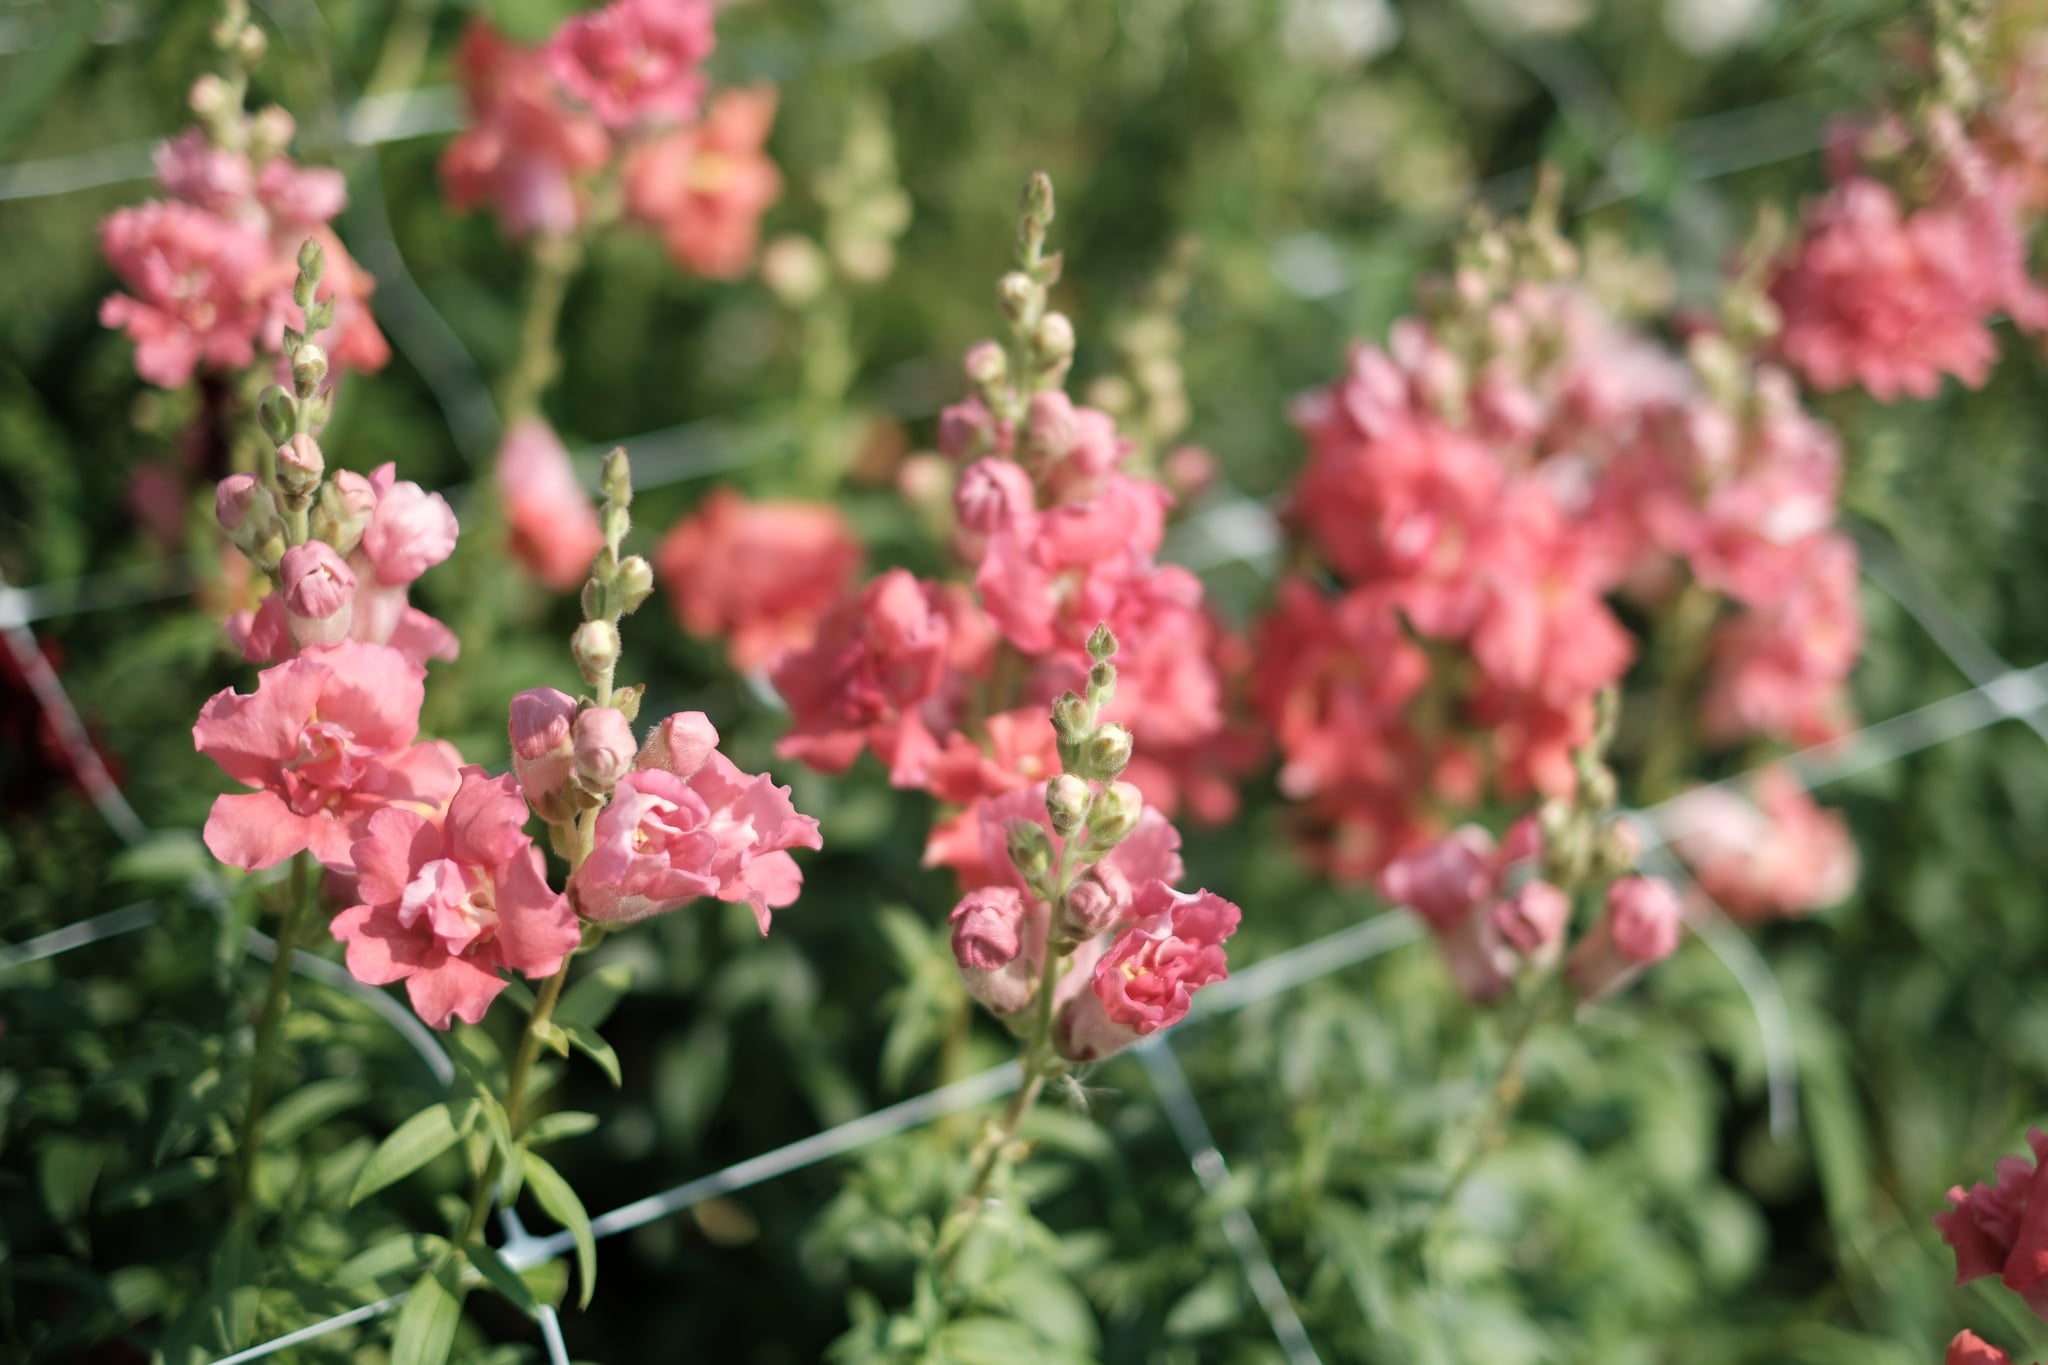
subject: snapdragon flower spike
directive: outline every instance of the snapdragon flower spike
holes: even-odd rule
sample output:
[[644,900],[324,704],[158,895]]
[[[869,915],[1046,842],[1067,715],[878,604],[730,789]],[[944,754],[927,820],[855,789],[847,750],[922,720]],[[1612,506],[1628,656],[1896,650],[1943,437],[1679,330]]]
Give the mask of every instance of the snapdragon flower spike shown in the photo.
[[2031,1157],[2005,1157],[1996,1164],[1995,1183],[1951,1188],[1947,1196],[1951,1209],[1935,1215],[1934,1222],[1955,1255],[1958,1285],[1989,1275],[1999,1275],[2004,1286],[2020,1296],[2037,1316],[2048,1319],[2048,1135],[2036,1127],[2026,1135]]
[[509,236],[562,236],[575,232],[586,212],[587,194],[582,181],[611,159],[612,143],[600,121],[575,110],[551,73],[543,53],[511,43],[486,22],[474,19],[465,31],[458,57],[458,72],[472,115],[471,126],[451,143],[441,159],[440,174],[451,201],[461,210],[488,204]]
[[434,819],[393,805],[376,811],[350,852],[360,901],[334,917],[332,933],[347,946],[347,965],[355,978],[376,986],[404,980],[415,1011],[432,1027],[447,1029],[454,1017],[476,1024],[505,985],[501,972],[510,969],[536,981],[553,975],[581,942],[581,927],[563,895],[548,888],[541,853],[523,832],[528,810],[515,780],[509,775],[492,778],[478,767],[467,767],[445,814]]
[[1570,901],[1556,885],[1533,875],[1541,862],[1544,845],[1533,817],[1515,822],[1498,846],[1486,829],[1469,825],[1392,861],[1379,878],[1381,892],[1393,903],[1413,909],[1429,926],[1450,972],[1464,994],[1478,1004],[1497,1000],[1523,971],[1548,969],[1561,951],[1570,916]]
[[415,743],[424,692],[424,669],[388,647],[349,641],[311,650],[259,674],[253,695],[225,689],[205,703],[193,732],[196,749],[214,760],[229,777],[258,790],[217,797],[203,832],[208,849],[225,864],[252,870],[269,867],[309,848],[331,871],[348,872],[351,848],[377,810],[392,805],[430,813],[446,805],[458,782],[452,750],[440,743]]

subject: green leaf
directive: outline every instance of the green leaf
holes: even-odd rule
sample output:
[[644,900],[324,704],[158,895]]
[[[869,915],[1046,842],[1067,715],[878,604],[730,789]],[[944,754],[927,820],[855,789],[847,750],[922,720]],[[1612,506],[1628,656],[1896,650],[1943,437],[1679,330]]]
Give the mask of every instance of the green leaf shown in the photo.
[[150,1207],[208,1184],[218,1175],[219,1163],[211,1157],[195,1157],[141,1177],[126,1181],[115,1187],[106,1196],[105,1207],[111,1210]]
[[358,1176],[349,1199],[351,1205],[423,1167],[458,1142],[474,1121],[478,1106],[466,1105],[462,1123],[445,1103],[426,1108],[405,1122],[379,1145]]
[[615,1088],[622,1084],[622,1075],[619,1061],[612,1047],[593,1029],[580,1025],[571,1025],[563,1028],[569,1043],[595,1061],[606,1074]]
[[406,1234],[379,1242],[350,1259],[331,1274],[331,1282],[337,1286],[349,1286],[401,1273],[412,1274],[426,1261],[447,1247],[446,1239],[428,1234]]
[[185,886],[215,871],[217,866],[197,835],[188,830],[156,832],[144,840],[126,848],[113,857],[108,870],[116,880]]
[[523,1140],[530,1146],[536,1147],[588,1133],[599,1126],[597,1115],[575,1111],[557,1111],[539,1116],[528,1128]]
[[254,1333],[263,1267],[251,1231],[245,1221],[237,1221],[216,1253],[206,1305],[208,1318],[220,1343],[230,1352],[245,1345]]
[[595,1241],[586,1211],[570,1185],[550,1164],[533,1152],[523,1152],[523,1164],[527,1182],[537,1200],[546,1212],[571,1233],[576,1245],[581,1288],[580,1305],[587,1308],[593,1292],[596,1274]]
[[521,981],[515,978],[508,978],[505,982],[504,997],[515,1004],[530,1016],[537,1002],[532,990]]
[[463,1249],[469,1261],[486,1283],[529,1317],[537,1316],[538,1304],[529,1288],[496,1249],[480,1241],[467,1244]]
[[305,1133],[341,1113],[361,1103],[369,1097],[370,1087],[360,1079],[347,1078],[315,1081],[301,1087],[272,1107],[265,1118],[263,1137],[265,1143],[287,1147]]
[[461,1314],[461,1299],[445,1278],[449,1272],[443,1269],[426,1273],[413,1286],[398,1319],[391,1354],[391,1365],[443,1365],[451,1354]]
[[68,1227],[82,1220],[89,1206],[93,1189],[110,1153],[104,1147],[60,1137],[49,1142],[39,1154],[40,1184],[45,1205],[58,1226]]
[[553,1019],[564,1027],[579,1026],[592,1030],[600,1028],[632,986],[634,972],[629,964],[617,963],[600,968],[585,975],[563,995],[554,1012]]

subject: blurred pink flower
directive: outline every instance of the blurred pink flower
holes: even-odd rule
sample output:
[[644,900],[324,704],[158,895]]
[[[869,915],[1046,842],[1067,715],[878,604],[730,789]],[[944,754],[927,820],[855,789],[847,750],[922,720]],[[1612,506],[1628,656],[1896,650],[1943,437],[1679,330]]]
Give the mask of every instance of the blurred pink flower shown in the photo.
[[1995,1166],[1995,1184],[1978,1183],[1967,1191],[1958,1184],[1946,1195],[1952,1207],[1932,1219],[1956,1256],[1958,1285],[1987,1275],[1998,1274],[2005,1287],[2020,1295],[2036,1315],[2048,1320],[2048,1164],[2048,1135],[2035,1127],[2026,1135],[2032,1157],[2003,1157]]
[[722,91],[713,100],[702,122],[640,143],[628,155],[625,173],[627,204],[632,215],[659,233],[673,258],[684,267],[709,278],[730,279],[742,275],[753,262],[762,214],[781,194],[781,174],[763,149],[773,123],[778,96],[766,86]]
[[1838,902],[1853,889],[1858,873],[1858,855],[1841,814],[1819,807],[1788,769],[1772,767],[1759,774],[1752,783],[1754,801],[1722,787],[1704,787],[1681,796],[1673,812],[1674,845],[1708,896],[1737,919],[1754,922],[1776,916],[1799,916]]
[[506,433],[496,461],[496,479],[510,531],[512,554],[545,584],[559,593],[575,589],[584,581],[604,540],[595,508],[575,474],[568,452],[551,426],[542,417],[528,416],[515,421]]
[[1966,1330],[1959,1333],[1950,1343],[1946,1352],[1944,1365],[2013,1365],[2011,1356],[2003,1350],[1990,1344],[1972,1332]]
[[733,667],[748,673],[769,666],[787,651],[808,648],[816,636],[819,622],[847,590],[858,568],[863,549],[838,509],[828,504],[778,500],[751,502],[730,489],[720,488],[664,536],[653,558],[656,573],[684,628],[700,638],[725,640]]
[[583,201],[577,181],[609,160],[612,145],[599,121],[574,111],[560,93],[541,53],[509,42],[484,20],[472,20],[465,32],[457,67],[473,114],[472,124],[449,145],[441,160],[441,175],[452,203],[462,210],[489,203],[511,236],[568,234],[582,221]]
[[376,811],[351,849],[359,903],[344,910],[331,922],[334,937],[347,945],[346,964],[357,979],[376,986],[403,980],[416,1013],[432,1027],[447,1028],[454,1017],[476,1024],[506,983],[499,974],[508,968],[536,980],[552,976],[580,942],[581,929],[564,896],[548,888],[542,855],[523,832],[528,810],[511,775],[490,778],[481,768],[467,767],[444,817],[434,820],[395,806]]
[[251,365],[267,309],[264,274],[269,258],[268,244],[256,232],[189,204],[154,202],[114,211],[100,226],[101,251],[132,293],[110,295],[100,307],[100,324],[124,330],[136,347],[136,370],[146,381],[168,389],[183,386],[199,366],[233,371]]
[[704,0],[616,0],[602,8],[569,17],[542,48],[547,69],[571,95],[586,104],[610,128],[627,129],[652,120],[686,121],[696,114],[706,82],[699,66],[715,47],[714,6]]
[[1597,1000],[1621,990],[1647,967],[1675,953],[1683,935],[1683,911],[1677,892],[1662,878],[1630,876],[1611,882],[1606,895],[1606,914],[1573,949],[1567,968],[1569,981],[1581,1000]]

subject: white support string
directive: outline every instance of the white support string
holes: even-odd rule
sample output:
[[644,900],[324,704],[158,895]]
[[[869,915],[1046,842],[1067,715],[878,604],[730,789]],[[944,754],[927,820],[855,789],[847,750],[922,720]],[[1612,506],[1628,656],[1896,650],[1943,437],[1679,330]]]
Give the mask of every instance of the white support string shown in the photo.
[[[1166,1034],[1161,1032],[1134,1049],[1152,1081],[1160,1102],[1203,1190],[1212,1197],[1225,1199],[1230,1181],[1229,1170]],[[1220,1210],[1219,1221],[1251,1290],[1290,1365],[1322,1365],[1249,1211],[1242,1203],[1230,1201]]]

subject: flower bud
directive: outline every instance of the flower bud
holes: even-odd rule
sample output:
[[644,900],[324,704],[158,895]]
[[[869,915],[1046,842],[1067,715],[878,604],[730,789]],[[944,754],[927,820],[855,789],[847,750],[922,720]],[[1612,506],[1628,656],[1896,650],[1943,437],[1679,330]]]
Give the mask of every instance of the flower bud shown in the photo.
[[1070,691],[1063,694],[1052,704],[1052,723],[1059,736],[1078,743],[1086,738],[1093,728],[1093,709],[1083,697]]
[[323,485],[311,522],[313,535],[333,545],[339,553],[347,555],[357,547],[376,507],[377,496],[374,488],[365,477],[352,471],[340,470]]
[[1012,865],[1035,896],[1045,900],[1048,896],[1046,877],[1052,868],[1053,852],[1050,839],[1044,828],[1035,821],[1019,817],[1009,820],[1005,827],[1006,851]]
[[654,585],[652,569],[647,560],[638,555],[630,555],[619,562],[615,583],[616,595],[613,599],[622,615],[632,613],[651,596]]
[[1132,756],[1133,742],[1130,732],[1123,726],[1114,723],[1101,726],[1081,744],[1077,774],[1089,780],[1100,782],[1112,781],[1121,776]]
[[760,273],[763,281],[786,307],[799,308],[817,298],[829,282],[829,264],[823,251],[808,238],[798,234],[784,234],[767,243],[760,256]]
[[1088,677],[1089,701],[1099,709],[1107,707],[1114,698],[1117,676],[1114,665],[1105,661],[1094,664],[1090,669]]
[[1074,406],[1064,391],[1048,390],[1033,395],[1030,401],[1025,428],[1025,442],[1029,451],[1048,460],[1061,459],[1073,445],[1077,436]]
[[983,457],[962,470],[954,495],[956,521],[962,531],[974,535],[990,535],[1002,526],[1014,526],[1030,517],[1035,510],[1035,494],[1030,474],[1021,466],[1009,460]]
[[1006,316],[1013,321],[1020,321],[1039,298],[1040,288],[1026,273],[1013,271],[1004,275],[999,281],[998,290],[999,303]]
[[946,407],[940,414],[936,440],[943,455],[957,459],[981,454],[997,446],[998,426],[988,408],[977,398]]
[[623,447],[617,447],[605,455],[601,468],[601,488],[608,502],[622,509],[630,506],[632,499],[631,471],[629,457]]
[[1492,914],[1493,924],[1504,943],[1525,962],[1540,968],[1555,960],[1568,928],[1571,912],[1570,898],[1561,890],[1547,881],[1532,880],[1495,905]]
[[284,151],[289,145],[295,133],[295,123],[291,114],[279,105],[266,105],[252,118],[250,128],[251,158],[259,164]]
[[261,62],[267,50],[267,38],[263,31],[253,23],[242,27],[235,40],[235,55],[240,64],[246,68],[253,68]]
[[1597,1000],[1621,990],[1648,966],[1674,953],[1682,937],[1683,913],[1679,898],[1669,883],[1659,878],[1629,877],[1617,880],[1608,887],[1606,916],[1573,950],[1566,972],[1572,988],[1585,1001]]
[[573,725],[573,761],[576,778],[586,788],[593,791],[608,791],[633,768],[636,755],[636,744],[630,724],[622,713],[615,708],[607,706],[585,709],[576,716]]
[[188,96],[189,108],[204,122],[209,122],[227,112],[234,100],[225,82],[217,75],[209,73],[198,78],[192,86]]
[[1090,855],[1098,856],[1116,847],[1135,829],[1144,808],[1142,795],[1134,785],[1119,781],[1106,786],[1095,794],[1087,815],[1088,832],[1085,850]]
[[293,399],[280,386],[272,385],[264,389],[257,403],[257,414],[260,426],[274,445],[282,445],[291,439],[295,428]]
[[1604,764],[1595,763],[1589,767],[1580,786],[1582,801],[1586,808],[1595,811],[1604,811],[1612,808],[1618,797],[1616,780],[1613,771]]
[[1027,907],[1016,887],[992,886],[969,892],[950,913],[951,941],[956,963],[963,969],[993,971],[1009,965],[1021,954]]
[[295,642],[302,648],[337,644],[349,637],[356,576],[331,546],[317,540],[289,548],[281,557],[280,574],[289,629]]
[[328,371],[328,362],[324,349],[308,339],[300,345],[291,365],[291,372],[296,395],[302,400],[314,398]]
[[615,667],[620,653],[620,642],[617,630],[609,620],[599,619],[584,622],[573,634],[571,644],[572,653],[586,681],[593,687],[601,685]]
[[297,254],[297,264],[299,275],[316,283],[322,278],[325,268],[324,248],[316,237],[308,237],[302,244]]
[[1071,887],[1060,908],[1054,931],[1061,938],[1074,943],[1084,942],[1097,936],[1129,916],[1133,895],[1129,880],[1109,862],[1098,862]]
[[577,707],[574,699],[556,689],[541,689],[524,691],[510,700],[509,731],[514,772],[530,807],[544,820],[554,825],[574,815],[563,791],[573,772],[575,751],[573,728]]
[[638,769],[660,768],[686,780],[695,775],[705,764],[719,743],[719,734],[703,712],[674,713],[654,727],[634,763]]
[[1076,337],[1072,323],[1064,313],[1048,312],[1040,321],[1034,333],[1034,346],[1043,366],[1048,368],[1071,359],[1075,349]]
[[324,457],[320,445],[310,434],[299,433],[276,449],[276,465],[279,485],[288,496],[307,497],[318,487],[324,474]]
[[1099,623],[1091,633],[1086,643],[1086,648],[1092,659],[1101,662],[1109,660],[1118,652],[1118,641],[1106,621]]
[[1002,347],[994,340],[983,340],[972,345],[963,356],[963,368],[969,381],[981,390],[991,389],[1002,384],[1007,376],[1007,357]]
[[1046,798],[1047,810],[1054,832],[1064,838],[1073,834],[1085,821],[1093,794],[1087,782],[1071,774],[1061,774],[1048,784]]
[[216,515],[218,523],[234,542],[240,546],[246,532],[252,532],[277,518],[275,503],[268,489],[250,473],[231,474],[220,481],[216,491]]

